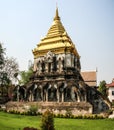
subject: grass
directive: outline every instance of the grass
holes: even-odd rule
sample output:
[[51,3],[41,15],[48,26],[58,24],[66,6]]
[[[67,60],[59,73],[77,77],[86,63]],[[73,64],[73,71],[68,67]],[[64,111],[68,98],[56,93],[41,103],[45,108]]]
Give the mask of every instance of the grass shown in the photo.
[[[55,129],[58,130],[114,130],[114,120],[104,119],[95,120],[81,119],[68,119],[60,118],[56,118],[54,119],[55,123]],[[0,113],[0,130],[23,130],[23,128],[27,126],[36,128],[40,128],[41,118],[41,116],[27,116],[12,114],[1,112]]]

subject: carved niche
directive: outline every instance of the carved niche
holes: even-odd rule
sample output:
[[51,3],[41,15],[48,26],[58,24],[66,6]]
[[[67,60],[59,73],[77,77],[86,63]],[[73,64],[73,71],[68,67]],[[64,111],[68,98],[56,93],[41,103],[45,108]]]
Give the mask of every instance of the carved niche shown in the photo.
[[50,50],[44,57],[46,65],[46,72],[50,72],[49,73],[53,71],[53,57],[55,56]]

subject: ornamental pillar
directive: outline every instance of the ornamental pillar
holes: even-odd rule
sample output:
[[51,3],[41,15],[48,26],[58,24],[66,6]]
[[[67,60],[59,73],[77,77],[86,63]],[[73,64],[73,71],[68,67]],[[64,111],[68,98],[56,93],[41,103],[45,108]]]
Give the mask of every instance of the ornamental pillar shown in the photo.
[[80,97],[78,93],[77,94],[77,102],[80,102]]
[[46,62],[45,66],[46,64],[45,68],[45,71],[48,72],[48,64]]
[[44,100],[43,93],[43,89],[41,87],[41,100],[43,101]]
[[60,102],[59,91],[57,87],[57,102]]
[[87,97],[86,92],[84,96],[85,96],[85,102],[87,102]]
[[48,89],[46,92],[46,102],[48,102]]
[[49,72],[53,72],[53,64],[51,62],[51,71]]
[[62,102],[64,102],[64,92],[62,92]]

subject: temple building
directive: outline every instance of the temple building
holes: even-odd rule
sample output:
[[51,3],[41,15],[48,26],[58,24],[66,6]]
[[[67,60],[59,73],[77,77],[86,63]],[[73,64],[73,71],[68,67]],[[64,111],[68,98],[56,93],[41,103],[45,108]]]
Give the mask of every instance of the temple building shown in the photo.
[[112,83],[108,84],[106,84],[107,88],[107,92],[109,100],[114,103],[114,79],[113,77]]
[[82,72],[81,70],[81,74],[84,80],[84,81],[88,86],[93,87],[97,89],[98,88],[97,85],[97,71],[84,71]]
[[[100,93],[94,88],[96,85],[96,73],[93,72],[89,73],[90,77],[94,77],[89,82],[87,74],[81,72],[80,56],[74,44],[71,39],[68,35],[63,25],[62,25],[60,17],[59,18],[58,8],[56,8],[56,11],[54,19],[52,24],[48,31],[47,35],[38,43],[36,48],[33,50],[34,60],[34,77],[31,82],[35,84],[30,86],[27,90],[29,94],[28,95],[30,98],[30,94],[29,90],[31,89],[32,93],[31,98],[32,96],[31,101],[50,102],[56,102],[60,103],[71,102],[77,103],[75,102],[85,102],[89,109],[92,104],[92,111],[102,111],[108,108],[101,97],[102,97]],[[93,87],[88,86],[90,83]],[[88,102],[89,104],[88,106],[87,104]]]
[[[68,35],[63,25],[62,25],[60,17],[59,18],[58,8],[56,8],[56,11],[54,19],[52,24],[48,31],[47,35],[38,43],[36,48],[32,50],[34,57],[34,68],[33,66],[34,73],[30,80],[30,81],[26,87],[18,87],[17,86],[18,90],[15,90],[15,97],[18,97],[18,99],[23,99],[27,101],[34,103],[36,102],[39,107],[39,110],[43,111],[44,109],[49,108],[53,110],[56,114],[59,113],[65,114],[65,111],[70,110],[74,115],[78,114],[99,113],[108,109],[109,109],[110,104],[104,100],[100,92],[97,91],[94,87],[90,87],[86,82],[87,82],[86,78],[82,77],[80,60],[80,56],[74,44],[71,39]],[[92,79],[93,86],[97,84],[94,83],[96,82],[95,77],[93,81]]]
[[39,86],[39,89],[43,88],[39,99],[37,100],[50,101],[56,101],[60,102],[69,101],[86,101],[87,99],[86,91],[84,87],[83,86],[85,85],[82,78],[80,74],[81,67],[80,62],[80,57],[76,48],[70,37],[68,35],[64,27],[61,22],[58,12],[58,7],[56,10],[55,18],[54,16],[53,22],[46,36],[38,43],[37,47],[33,50],[34,58],[34,66],[35,78],[34,82]]

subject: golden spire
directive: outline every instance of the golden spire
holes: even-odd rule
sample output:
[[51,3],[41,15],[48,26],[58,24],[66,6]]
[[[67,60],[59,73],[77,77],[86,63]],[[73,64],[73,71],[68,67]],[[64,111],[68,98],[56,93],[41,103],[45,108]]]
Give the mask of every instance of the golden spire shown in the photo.
[[55,20],[60,20],[59,14],[58,11],[58,7],[56,7],[56,13],[54,19]]
[[56,7],[56,10],[55,17],[54,17],[52,25],[48,31],[47,36],[47,37],[51,37],[58,36],[59,34],[59,36],[63,34],[65,31],[64,27],[61,22],[58,11],[58,7]]
[[70,38],[67,33],[64,27],[61,22],[58,11],[58,7],[56,7],[56,11],[55,16],[53,20],[53,22],[51,26],[48,31],[47,35],[42,39],[41,40],[35,49],[33,50],[34,58],[38,58],[38,57],[46,55],[48,51],[51,51],[55,53],[56,54],[60,54],[65,53],[65,48],[67,48],[67,53],[72,53],[78,57],[79,57],[79,55],[75,47],[75,46]]

